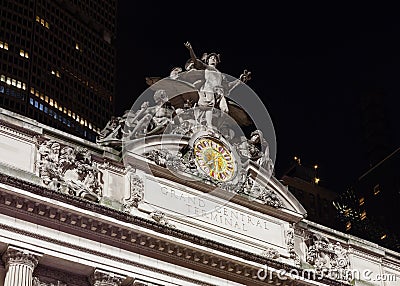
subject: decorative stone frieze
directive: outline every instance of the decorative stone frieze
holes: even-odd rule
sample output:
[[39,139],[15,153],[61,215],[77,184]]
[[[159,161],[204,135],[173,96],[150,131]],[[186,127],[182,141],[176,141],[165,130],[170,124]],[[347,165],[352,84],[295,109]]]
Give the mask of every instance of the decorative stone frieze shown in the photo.
[[312,234],[306,243],[308,247],[306,255],[306,261],[314,267],[318,273],[326,274],[328,276],[335,278],[339,277],[342,278],[346,277],[349,279],[352,277],[347,277],[346,273],[346,270],[349,269],[350,261],[348,255],[348,250],[344,249],[338,241],[335,245],[328,239],[318,234]]
[[92,161],[91,154],[86,148],[78,146],[74,148],[66,145],[62,145],[54,140],[49,140],[41,143],[38,148],[39,157],[36,164],[39,174],[42,179],[44,184],[55,190],[65,193],[77,196],[93,201],[98,202],[102,196],[103,184],[102,173],[97,167],[97,163]]
[[262,202],[264,204],[271,206],[275,208],[280,208],[284,205],[283,204],[281,200],[278,196],[275,191],[266,187],[262,186],[255,182],[254,182],[250,184],[251,189],[248,192],[251,197],[257,200]]

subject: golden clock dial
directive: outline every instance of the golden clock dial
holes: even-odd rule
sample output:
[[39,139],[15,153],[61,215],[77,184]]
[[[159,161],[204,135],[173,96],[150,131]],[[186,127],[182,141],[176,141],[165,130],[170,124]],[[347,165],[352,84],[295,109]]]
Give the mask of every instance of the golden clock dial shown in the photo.
[[231,153],[228,148],[221,143],[210,138],[202,138],[195,142],[194,147],[194,151],[195,157],[197,164],[201,170],[209,176],[216,180],[221,181],[227,181],[233,178],[235,171],[235,164],[234,159]]

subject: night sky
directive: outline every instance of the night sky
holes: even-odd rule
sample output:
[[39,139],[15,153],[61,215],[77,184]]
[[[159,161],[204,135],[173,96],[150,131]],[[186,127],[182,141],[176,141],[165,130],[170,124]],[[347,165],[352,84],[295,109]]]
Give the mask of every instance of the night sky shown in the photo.
[[316,6],[292,5],[263,7],[251,5],[249,1],[234,6],[233,1],[227,6],[198,2],[196,6],[187,2],[181,6],[162,5],[146,1],[139,6],[132,1],[122,0],[119,7],[117,46],[118,50],[118,71],[116,116],[132,106],[135,100],[147,87],[144,78],[148,76],[168,76],[171,69],[176,66],[183,66],[190,56],[183,42],[190,41],[199,57],[204,52],[216,52],[221,54],[221,63],[217,66],[221,72],[238,77],[245,67],[252,72],[252,80],[247,83],[264,102],[274,124],[277,140],[276,174],[278,178],[286,169],[294,156],[299,156],[303,165],[319,164],[322,184],[339,192],[352,183],[368,169],[370,161],[367,154],[368,144],[365,136],[370,128],[365,125],[365,116],[371,118],[373,112],[363,112],[361,104],[369,93],[378,96],[382,106],[376,115],[380,134],[387,155],[400,145],[400,138],[397,125],[400,119],[398,110],[400,90],[400,18],[392,13],[390,7],[362,6],[354,7]]

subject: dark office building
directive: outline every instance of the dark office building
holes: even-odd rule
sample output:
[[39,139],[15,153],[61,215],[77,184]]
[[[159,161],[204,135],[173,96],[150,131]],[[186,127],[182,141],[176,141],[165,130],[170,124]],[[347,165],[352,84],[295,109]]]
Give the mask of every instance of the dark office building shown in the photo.
[[300,163],[300,159],[295,157],[295,159],[288,170],[284,174],[280,180],[283,184],[288,186],[289,191],[295,196],[307,211],[307,219],[327,226],[335,228],[337,215],[333,203],[337,199],[337,194],[320,185],[320,179],[318,173],[318,166],[304,166]]
[[12,1],[4,0],[0,8],[0,107],[25,115],[40,122],[93,141],[99,129],[103,127],[113,113],[116,76],[116,51],[115,44],[117,5],[116,0],[28,0]]

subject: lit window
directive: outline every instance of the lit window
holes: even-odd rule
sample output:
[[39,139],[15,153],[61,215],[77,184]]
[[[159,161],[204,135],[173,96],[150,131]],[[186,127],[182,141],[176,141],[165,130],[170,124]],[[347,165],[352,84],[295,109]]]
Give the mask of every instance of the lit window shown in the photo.
[[55,108],[58,108],[58,105],[56,101],[54,101],[54,104]]
[[40,110],[43,111],[43,104],[40,104],[39,107]]
[[44,100],[44,95],[42,94],[40,94],[40,99],[43,100]]
[[35,93],[35,91],[33,87],[30,88],[30,93],[33,94]]
[[34,96],[39,97],[39,93],[36,89],[35,94],[36,95]]
[[35,106],[34,104],[35,108],[38,108],[38,101],[35,100]]
[[22,83],[22,89],[25,90],[26,90],[26,83]]
[[33,105],[34,103],[34,102],[33,98],[30,98],[30,104]]
[[13,80],[11,81],[13,86],[16,86],[16,80],[15,79],[11,79]]
[[44,24],[44,19],[40,19],[41,26],[42,24],[44,27],[45,22]]
[[65,106],[64,108],[63,111],[66,115],[67,114],[67,110]]
[[52,75],[55,75],[55,71],[53,69],[51,72]]
[[364,205],[365,201],[364,197],[363,197],[359,199],[359,204],[360,206]]
[[22,49],[20,49],[20,53],[19,53],[21,57],[29,58],[29,56],[28,52],[27,52]]
[[46,20],[45,25],[45,26],[48,30],[49,28],[49,24]]
[[72,117],[71,116],[71,110],[68,110],[68,116]]
[[8,50],[8,43],[1,41],[0,42],[0,48],[7,50]]
[[363,220],[367,217],[366,211],[363,211],[360,216],[360,219]]
[[60,106],[58,107],[59,111],[61,111],[62,113],[63,109],[62,106]]
[[11,78],[9,77],[7,77],[6,83],[9,85],[11,85]]
[[22,88],[22,83],[19,81],[17,81],[17,86],[16,84],[17,88]]
[[382,235],[380,239],[382,240],[386,238],[388,236],[385,234],[383,235]]
[[89,123],[89,129],[92,129],[92,125],[93,124]]
[[346,225],[346,231],[349,231],[351,228],[351,222],[347,222]]
[[75,50],[80,50],[79,44],[77,42],[75,48],[77,49]]
[[1,81],[4,82],[6,81],[6,79],[5,75],[1,75],[0,78]]
[[60,78],[60,74],[59,71],[56,71],[56,76]]
[[49,98],[51,99],[49,100],[50,106],[53,106],[53,99]]
[[378,184],[376,185],[375,186],[373,192],[374,195],[376,195],[380,193],[381,192],[381,188],[379,184]]
[[76,117],[76,115],[73,111],[72,116],[72,118],[75,119]]
[[38,16],[36,16],[36,21],[39,22],[40,22],[40,17]]
[[48,103],[49,101],[49,100],[48,96],[45,96],[45,102]]

